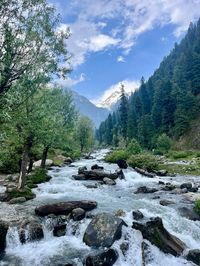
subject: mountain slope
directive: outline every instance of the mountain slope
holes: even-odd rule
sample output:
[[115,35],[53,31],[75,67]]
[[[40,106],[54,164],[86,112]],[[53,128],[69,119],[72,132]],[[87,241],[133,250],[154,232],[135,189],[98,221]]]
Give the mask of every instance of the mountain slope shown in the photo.
[[77,109],[80,113],[81,114],[90,118],[93,122],[96,128],[98,128],[101,122],[105,120],[109,113],[109,112],[107,109],[98,107],[96,106],[85,97],[81,95],[80,95],[76,92],[72,91],[72,95],[73,97],[74,103]]
[[[191,24],[185,37],[178,46],[176,43],[174,48],[168,56],[164,58],[159,67],[149,79],[146,83],[142,78],[140,88],[131,96],[128,102],[128,106],[123,106],[123,113],[125,109],[125,115],[118,111],[101,124],[98,134],[100,141],[108,144],[107,135],[110,143],[110,132],[112,129],[112,138],[116,145],[121,137],[130,139],[135,138],[145,147],[151,149],[156,147],[156,140],[159,135],[165,133],[172,138],[177,140],[188,130],[191,124],[200,113],[200,37],[200,19],[195,25]],[[126,129],[122,137],[122,125],[126,123]]]

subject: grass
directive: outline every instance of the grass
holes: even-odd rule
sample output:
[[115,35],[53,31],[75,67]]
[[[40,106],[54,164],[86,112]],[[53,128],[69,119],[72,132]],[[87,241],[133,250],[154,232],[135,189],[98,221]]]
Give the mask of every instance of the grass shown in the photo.
[[200,214],[200,200],[196,200],[194,210],[199,216]]
[[29,187],[25,187],[24,189],[19,189],[21,190],[17,189],[17,188],[8,193],[10,199],[21,197],[25,197],[27,201],[28,200],[35,198],[35,194],[33,193]]

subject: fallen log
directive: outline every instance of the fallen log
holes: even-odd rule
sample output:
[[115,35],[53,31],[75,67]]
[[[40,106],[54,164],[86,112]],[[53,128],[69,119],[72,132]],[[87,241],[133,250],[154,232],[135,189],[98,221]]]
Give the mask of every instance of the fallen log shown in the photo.
[[140,173],[140,174],[148,177],[153,178],[156,176],[154,173],[151,173],[143,169],[136,167],[134,168],[136,172]]

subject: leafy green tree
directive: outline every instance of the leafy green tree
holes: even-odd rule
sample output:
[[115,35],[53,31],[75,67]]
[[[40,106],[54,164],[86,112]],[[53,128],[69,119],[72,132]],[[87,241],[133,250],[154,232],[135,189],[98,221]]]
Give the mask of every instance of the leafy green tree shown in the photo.
[[87,117],[85,117],[81,116],[78,121],[76,131],[76,137],[79,143],[80,149],[82,153],[85,149],[86,151],[90,148],[91,148],[94,142],[94,133],[93,126],[91,120]]
[[56,73],[60,75],[64,76],[69,72],[69,68],[62,67],[64,61],[68,60],[69,56],[66,49],[65,41],[69,36],[69,30],[64,31],[58,30],[59,22],[59,16],[55,13],[55,9],[50,5],[48,5],[46,0],[13,0],[9,1],[5,0],[1,0],[0,9],[0,14],[1,18],[0,23],[0,63],[0,95],[8,91],[18,80],[21,84],[28,80],[39,84],[43,81],[49,79],[51,75]]
[[171,148],[172,142],[170,138],[164,133],[160,135],[159,135],[157,139],[156,148],[156,152],[161,155],[166,154]]

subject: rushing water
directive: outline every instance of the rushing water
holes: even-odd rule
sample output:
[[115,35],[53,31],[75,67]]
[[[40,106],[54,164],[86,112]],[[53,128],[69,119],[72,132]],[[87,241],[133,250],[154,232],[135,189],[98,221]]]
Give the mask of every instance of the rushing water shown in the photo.
[[[93,211],[95,213],[104,212],[115,213],[118,209],[122,209],[126,211],[126,216],[123,218],[130,227],[123,228],[123,237],[112,246],[117,249],[120,255],[115,265],[118,266],[142,266],[141,243],[143,240],[140,232],[130,228],[133,220],[131,211],[139,209],[145,216],[149,217],[158,216],[162,218],[165,228],[185,242],[188,249],[200,248],[200,222],[189,220],[180,216],[176,207],[191,203],[185,200],[182,195],[176,195],[165,192],[157,192],[153,194],[133,194],[139,186],[145,185],[149,187],[158,187],[158,181],[161,180],[177,184],[187,181],[200,181],[197,177],[183,177],[179,176],[174,178],[168,177],[159,178],[157,177],[152,179],[144,177],[130,169],[124,170],[125,180],[117,180],[117,186],[99,185],[97,189],[86,188],[85,184],[94,183],[93,181],[77,181],[73,180],[72,175],[77,173],[78,167],[83,166],[89,167],[96,163],[103,166],[108,171],[114,172],[118,167],[113,164],[107,164],[101,160],[107,151],[103,150],[92,155],[96,158],[92,160],[82,160],[74,163],[74,167],[53,168],[49,173],[52,177],[51,181],[39,185],[34,191],[36,194],[36,198],[21,205],[10,206],[5,203],[0,205],[0,213],[2,217],[18,217],[32,215],[35,207],[42,204],[56,202],[71,200],[94,200],[98,202],[98,208]],[[0,262],[0,266],[36,266],[63,265],[68,262],[72,262],[77,266],[82,265],[83,258],[91,252],[91,248],[85,245],[82,240],[84,232],[90,220],[86,218],[77,225],[78,229],[75,235],[72,234],[73,224],[68,224],[66,236],[59,237],[53,237],[52,231],[49,226],[49,219],[43,220],[44,236],[43,240],[36,242],[21,244],[15,227],[10,227],[7,237],[7,241],[6,254]],[[163,253],[157,248],[149,243],[150,247],[148,258],[147,266],[171,266],[194,265],[181,257],[177,258]],[[171,199],[177,203],[166,207],[159,204],[160,199],[153,199],[154,195],[159,195],[163,199]],[[120,244],[125,240],[129,242],[129,249],[125,257],[120,250]]]

